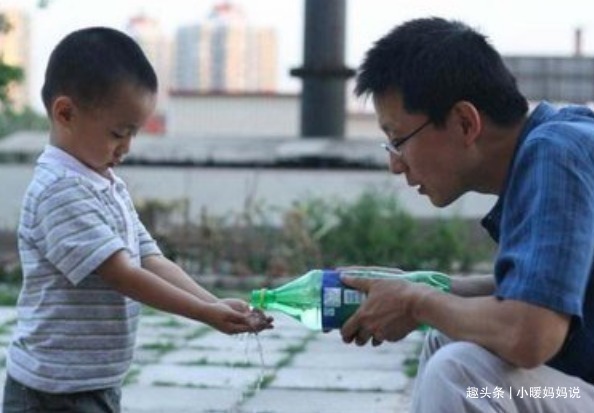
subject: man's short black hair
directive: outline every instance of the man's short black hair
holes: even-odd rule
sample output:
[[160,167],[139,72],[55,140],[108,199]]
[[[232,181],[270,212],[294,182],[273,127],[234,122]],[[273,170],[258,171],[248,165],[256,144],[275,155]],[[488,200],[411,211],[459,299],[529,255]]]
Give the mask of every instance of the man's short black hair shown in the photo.
[[41,92],[44,105],[49,114],[51,110],[51,106],[55,96],[66,95],[70,97],[78,104],[87,107],[94,107],[102,104],[111,97],[116,88],[127,82],[145,88],[149,91],[157,92],[157,78],[153,69],[140,47],[131,37],[117,30],[104,27],[91,27],[72,32],[63,39],[51,53],[45,74],[45,81]]
[[359,69],[355,91],[357,95],[379,95],[393,90],[402,95],[404,107],[409,113],[424,113],[437,125],[443,124],[450,109],[457,102],[462,100],[469,101],[494,122],[501,125],[510,125],[520,120],[528,111],[527,101],[517,88],[515,78],[505,66],[501,57],[484,36],[461,22],[432,17],[412,20],[398,26],[376,42],[368,52]]

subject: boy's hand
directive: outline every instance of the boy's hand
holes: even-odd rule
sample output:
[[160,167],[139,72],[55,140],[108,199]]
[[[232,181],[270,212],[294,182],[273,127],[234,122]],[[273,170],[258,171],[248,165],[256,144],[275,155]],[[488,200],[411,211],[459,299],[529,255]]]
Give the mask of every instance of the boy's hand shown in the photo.
[[238,311],[241,313],[247,313],[251,310],[249,304],[244,301],[237,298],[221,298],[218,300],[222,303],[227,305],[236,311]]
[[245,313],[249,312],[250,310],[249,304],[243,300],[239,299],[231,298],[221,298],[223,299],[219,299],[219,301],[227,305],[233,309],[240,312]]
[[219,300],[220,302],[225,304],[232,309],[243,314],[247,317],[247,325],[249,326],[248,330],[241,332],[248,332],[257,333],[263,330],[273,328],[272,321],[273,323],[273,318],[267,315],[258,309],[250,309],[250,306],[244,300],[229,298]]
[[273,317],[267,316],[264,312],[259,309],[251,309],[248,318],[248,322],[252,328],[251,332],[257,333],[263,330],[270,329],[274,328],[273,324]]

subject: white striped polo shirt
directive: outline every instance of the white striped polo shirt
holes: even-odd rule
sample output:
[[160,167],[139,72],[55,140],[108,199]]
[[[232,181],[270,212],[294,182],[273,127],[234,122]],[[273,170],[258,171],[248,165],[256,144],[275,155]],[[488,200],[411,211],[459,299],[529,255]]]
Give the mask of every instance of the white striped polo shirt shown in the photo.
[[111,179],[106,178],[85,166],[72,156],[56,147],[48,145],[38,160],[33,179],[25,194],[18,232],[19,249],[23,273],[23,287],[17,303],[18,321],[7,355],[7,371],[14,379],[32,388],[51,393],[77,392],[116,386],[120,385],[131,363],[140,310],[138,303],[113,290],[93,271],[116,251],[126,249],[135,265],[140,266],[141,257],[161,253],[155,242],[140,221],[125,184],[110,171]]

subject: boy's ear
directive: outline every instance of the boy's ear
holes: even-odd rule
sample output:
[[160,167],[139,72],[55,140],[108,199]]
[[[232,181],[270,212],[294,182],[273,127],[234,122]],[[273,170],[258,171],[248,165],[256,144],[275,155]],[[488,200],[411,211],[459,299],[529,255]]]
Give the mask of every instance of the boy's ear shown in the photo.
[[65,127],[68,127],[74,115],[75,107],[71,98],[67,96],[58,96],[53,102],[51,110],[52,119],[59,124]]

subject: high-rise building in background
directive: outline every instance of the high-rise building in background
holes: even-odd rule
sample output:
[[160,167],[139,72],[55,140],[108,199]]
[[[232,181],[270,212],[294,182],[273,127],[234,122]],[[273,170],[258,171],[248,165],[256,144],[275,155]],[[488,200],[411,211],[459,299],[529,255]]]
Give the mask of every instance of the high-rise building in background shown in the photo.
[[249,25],[244,12],[240,7],[229,2],[216,4],[205,22],[178,28],[176,36],[176,56],[174,66],[173,89],[180,91],[221,92],[229,93],[256,92],[275,92],[277,88],[277,63],[278,58],[276,33],[274,29],[266,27],[254,27]]
[[159,21],[153,18],[140,14],[129,19],[127,27],[127,31],[132,38],[138,43],[151,63],[155,71],[158,78],[159,88],[157,108],[157,112],[162,113],[166,106],[171,84],[171,63],[172,59],[171,46],[171,41],[161,28]]
[[9,86],[8,92],[8,96],[16,110],[20,110],[30,105],[30,97],[29,97],[31,66],[29,52],[31,48],[30,39],[29,17],[24,10],[10,9],[4,10],[0,9],[0,13],[4,16],[5,21],[9,26],[9,31],[0,33],[0,57],[5,64],[20,67],[23,71],[24,77],[20,83],[14,83]]
[[158,20],[147,16],[142,13],[129,19],[126,29],[128,33],[140,46],[151,63],[156,73],[158,80],[158,88],[157,105],[155,113],[148,119],[143,129],[147,133],[162,135],[165,131],[166,127],[165,111],[166,112],[171,84],[171,63],[172,59],[171,40],[163,31]]

